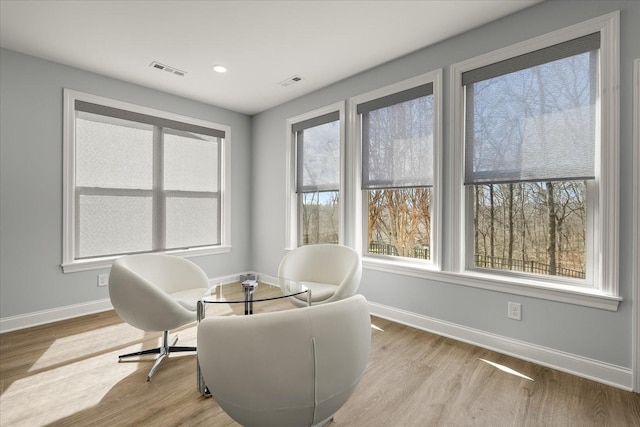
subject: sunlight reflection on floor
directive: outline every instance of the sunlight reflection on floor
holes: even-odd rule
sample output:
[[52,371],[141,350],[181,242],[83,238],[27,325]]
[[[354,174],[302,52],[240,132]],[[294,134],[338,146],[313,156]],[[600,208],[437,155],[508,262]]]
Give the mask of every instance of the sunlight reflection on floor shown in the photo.
[[[119,382],[137,370],[137,364],[120,364],[116,362],[120,350],[83,359],[51,369],[43,371],[15,381],[5,391],[0,398],[1,425],[10,426],[23,426],[46,425],[69,416],[98,404],[109,391]],[[84,386],[78,385],[91,385],[89,390]]]
[[[0,397],[0,426],[24,426],[47,425],[96,407],[119,383],[129,380],[131,375],[141,368],[136,358],[127,363],[118,363],[118,356],[159,345],[162,336],[161,332],[143,332],[123,322],[89,331],[65,336],[55,339],[20,378],[5,383],[6,387]],[[180,336],[179,345],[194,346],[197,340],[195,323],[171,332]],[[154,357],[145,357],[143,363],[148,363],[149,369]]]
[[103,352],[116,348],[122,348],[123,345],[129,342],[139,341],[144,338],[145,332],[134,328],[127,324],[123,323],[86,332],[56,339],[32,367],[29,371],[37,371],[51,366],[63,364],[81,357],[84,358],[89,355]]
[[502,371],[522,378],[526,379],[530,381],[534,381],[533,379],[525,375],[506,366],[493,362],[481,358],[478,360],[480,360]]

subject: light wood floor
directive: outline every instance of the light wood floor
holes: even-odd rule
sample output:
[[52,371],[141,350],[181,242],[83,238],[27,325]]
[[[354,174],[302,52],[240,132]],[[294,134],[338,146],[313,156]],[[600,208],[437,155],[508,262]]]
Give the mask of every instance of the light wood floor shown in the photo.
[[[337,414],[331,426],[616,426],[640,426],[640,395],[621,390],[374,317],[372,332],[372,352],[366,373],[353,395]],[[112,311],[0,335],[0,426],[96,426],[146,425],[169,426],[237,426],[212,400],[200,396],[196,389],[195,355],[173,355],[165,361],[149,383],[145,380],[151,361],[117,363],[117,355],[156,345],[159,334],[144,333],[122,322]],[[178,331],[181,345],[195,345],[196,325],[192,324]],[[239,314],[242,306],[216,308],[228,314],[233,311]],[[265,303],[255,310],[281,310],[282,306],[267,307]]]

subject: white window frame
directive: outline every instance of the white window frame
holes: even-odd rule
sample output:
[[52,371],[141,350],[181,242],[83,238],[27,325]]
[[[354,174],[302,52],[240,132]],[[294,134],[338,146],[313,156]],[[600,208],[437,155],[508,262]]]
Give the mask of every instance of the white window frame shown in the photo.
[[65,273],[79,271],[108,268],[118,256],[103,256],[84,259],[75,259],[76,232],[75,227],[76,216],[75,191],[75,100],[83,101],[133,112],[220,130],[225,132],[225,138],[220,138],[221,148],[220,165],[221,169],[220,196],[221,210],[220,217],[220,245],[209,246],[166,251],[166,253],[187,257],[231,252],[231,234],[229,193],[230,163],[230,156],[229,143],[231,136],[231,130],[229,126],[201,120],[98,96],[64,88],[63,161],[63,253],[62,268]]
[[286,186],[285,194],[286,200],[286,213],[285,250],[291,250],[302,244],[298,241],[299,233],[299,198],[296,190],[297,186],[297,157],[296,136],[291,127],[298,123],[328,114],[338,112],[339,116],[340,142],[340,173],[339,196],[340,203],[339,216],[339,244],[344,246],[345,242],[345,142],[345,102],[341,101],[303,114],[288,118],[286,122]]
[[[442,193],[441,188],[442,178],[442,68],[388,86],[353,97],[349,99],[349,115],[350,137],[353,142],[351,155],[353,170],[350,198],[353,202],[353,235],[355,246],[359,252],[363,254],[362,262],[364,267],[375,270],[413,276],[424,277],[425,272],[441,270],[442,236]],[[367,200],[363,197],[362,182],[362,122],[361,117],[357,112],[357,105],[419,86],[433,83],[433,159],[434,157],[431,217],[431,251],[429,260],[416,259],[405,257],[368,256],[366,250],[368,243],[366,239],[368,223],[367,215],[368,211]]]
[[633,263],[632,272],[632,283],[635,283],[632,293],[634,302],[633,307],[632,341],[634,354],[632,362],[633,387],[636,393],[640,393],[640,279],[640,266],[637,261],[640,260],[640,58],[634,60],[633,83],[633,160],[632,166],[633,172],[633,179],[631,187],[636,189],[633,193],[633,211],[632,220],[633,224],[632,237],[633,241],[632,256]]
[[[619,156],[619,11],[588,21],[458,63],[451,66],[452,98],[452,114],[453,150],[451,158],[451,190],[452,220],[449,231],[452,243],[449,248],[447,269],[456,275],[461,284],[487,289],[579,304],[616,311],[620,300],[618,284],[619,184],[618,172]],[[464,151],[465,107],[462,80],[463,72],[583,36],[600,31],[601,41],[599,70],[600,76],[599,101],[596,114],[600,115],[600,127],[597,131],[596,154],[596,187],[588,201],[587,211],[593,228],[591,243],[586,249],[587,263],[595,263],[592,267],[595,276],[587,286],[578,286],[560,278],[526,278],[513,273],[501,274],[495,270],[488,272],[473,270],[467,264],[470,243],[466,230],[472,218],[469,194],[464,185]]]

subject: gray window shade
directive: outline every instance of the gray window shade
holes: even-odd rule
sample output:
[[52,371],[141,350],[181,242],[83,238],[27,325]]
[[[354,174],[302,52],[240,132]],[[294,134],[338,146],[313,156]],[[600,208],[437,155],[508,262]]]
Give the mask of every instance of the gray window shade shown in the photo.
[[309,119],[296,123],[292,124],[292,132],[299,132],[304,130],[339,120],[339,112],[335,111],[330,113]]
[[433,186],[433,85],[430,83],[358,105],[357,110],[362,116],[362,189],[425,187]]
[[465,85],[534,67],[546,63],[595,50],[600,49],[600,33],[598,32],[551,46],[495,63],[462,73],[462,84]]
[[433,83],[427,83],[429,84],[422,85],[369,101],[357,105],[357,114],[363,114],[375,110],[390,106],[433,94]]
[[464,73],[463,78],[466,92],[465,155],[465,184],[500,183],[535,181],[582,180],[595,178],[595,145],[599,33],[586,36]]
[[219,138],[225,138],[225,132],[220,130],[191,124],[140,113],[120,109],[92,103],[84,101],[75,100],[75,110],[85,112],[147,124],[167,128],[206,135]]
[[340,173],[340,131],[339,112],[334,112],[291,125],[296,135],[297,159],[297,192],[339,191]]

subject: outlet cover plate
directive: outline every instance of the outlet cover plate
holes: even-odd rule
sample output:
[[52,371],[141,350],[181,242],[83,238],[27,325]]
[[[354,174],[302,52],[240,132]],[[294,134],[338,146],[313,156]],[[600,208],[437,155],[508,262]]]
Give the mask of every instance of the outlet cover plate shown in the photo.
[[512,302],[508,302],[508,318],[516,320],[521,320],[522,310],[521,304],[519,303]]
[[105,273],[106,274],[99,274],[98,277],[98,287],[108,286],[108,279],[109,275]]

